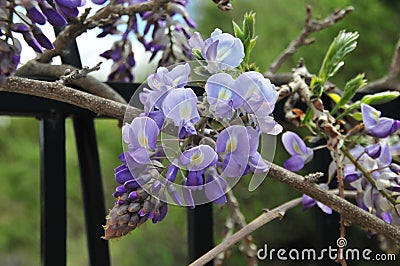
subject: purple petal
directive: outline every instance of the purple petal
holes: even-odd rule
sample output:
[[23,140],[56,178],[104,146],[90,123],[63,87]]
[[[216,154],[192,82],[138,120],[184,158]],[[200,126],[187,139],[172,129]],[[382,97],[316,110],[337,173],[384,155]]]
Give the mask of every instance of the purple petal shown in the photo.
[[284,167],[289,170],[295,172],[301,170],[304,166],[304,162],[303,158],[299,155],[294,155],[296,156],[293,156],[284,162]]
[[39,6],[42,11],[47,18],[49,22],[52,26],[58,27],[62,27],[63,26],[67,23],[64,17],[58,12],[49,4],[45,1],[41,2],[39,2]]
[[185,121],[190,121],[195,124],[200,118],[197,109],[197,97],[192,89],[176,88],[178,89],[171,90],[169,94],[165,98],[162,105],[162,110],[166,118],[172,119],[175,125],[179,126],[183,125]]
[[381,152],[381,144],[379,143],[376,144],[368,146],[365,148],[365,152],[373,159],[374,159],[378,158]]
[[199,49],[199,50],[203,49],[204,45],[204,42],[202,37],[200,33],[199,32],[195,32],[192,36],[188,41],[190,48],[195,49]]
[[27,12],[27,16],[34,22],[39,23],[37,24],[44,25],[46,22],[46,17],[32,4],[30,2],[26,8]]
[[199,145],[183,152],[179,158],[179,162],[183,165],[190,171],[197,171],[202,170],[216,163],[218,157],[216,153],[210,146],[206,145]]
[[289,154],[293,156],[296,155],[302,155],[308,153],[307,148],[304,142],[296,133],[289,131],[286,132],[282,134],[282,142],[285,148]]
[[193,196],[191,190],[191,189],[184,187],[183,186],[182,191],[183,197],[185,201],[186,205],[193,209],[195,206]]
[[172,199],[175,203],[181,206],[183,206],[182,198],[181,197],[179,193],[173,185],[171,185],[167,186],[167,188],[168,192]]
[[103,4],[108,0],[92,0],[92,2],[99,5]]
[[378,124],[381,113],[381,112],[370,106],[362,103],[361,106],[362,115],[363,121],[364,124],[367,129],[375,126]]
[[392,221],[392,216],[390,212],[384,212],[381,214],[381,218],[387,223],[390,224]]
[[125,167],[125,168],[115,173],[115,178],[116,182],[117,182],[122,185],[126,182],[130,180],[133,180],[133,177],[128,168]]
[[389,166],[392,160],[392,157],[390,152],[390,148],[388,143],[386,143],[382,148],[381,153],[378,159],[379,165],[380,167],[384,167]]
[[178,170],[178,167],[171,163],[169,166],[165,177],[167,181],[173,182],[175,181]]
[[332,214],[332,209],[329,207],[325,205],[320,202],[317,201],[317,204],[320,209],[324,212],[328,214]]
[[49,50],[54,49],[54,47],[50,40],[49,40],[37,26],[34,26],[33,30],[32,32],[34,36],[41,46]]
[[142,148],[146,148],[146,149],[150,148],[154,150],[156,147],[157,138],[160,131],[158,126],[155,121],[148,117],[136,117],[131,124],[127,124],[122,128],[123,136],[123,140],[127,143],[131,145],[131,148],[135,149]]
[[24,39],[28,45],[32,48],[37,52],[39,53],[43,53],[42,47],[41,46],[38,42],[30,32],[23,32],[22,34]]
[[210,177],[207,182],[207,183],[205,187],[205,193],[208,199],[212,201],[217,204],[222,204],[226,202],[225,190],[227,186],[226,181],[222,178],[214,178]]
[[269,171],[271,165],[264,160],[258,152],[249,157],[249,163],[251,171],[255,173],[265,173]]
[[307,209],[310,208],[316,204],[316,200],[315,200],[307,195],[303,193],[302,200],[303,209]]

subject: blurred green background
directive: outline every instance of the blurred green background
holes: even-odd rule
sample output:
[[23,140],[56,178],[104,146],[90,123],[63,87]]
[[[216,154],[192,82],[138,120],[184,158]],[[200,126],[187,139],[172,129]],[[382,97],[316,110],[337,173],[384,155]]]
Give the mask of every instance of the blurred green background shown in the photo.
[[[217,27],[227,32],[232,32],[231,20],[240,21],[246,11],[254,10],[257,14],[257,33],[259,37],[252,57],[262,71],[266,71],[269,65],[301,30],[304,22],[306,5],[311,4],[314,16],[324,17],[335,9],[351,5],[356,8],[347,18],[333,27],[312,35],[316,40],[315,44],[301,48],[296,55],[283,65],[281,71],[287,71],[296,64],[300,57],[304,57],[309,70],[314,73],[318,70],[330,42],[340,29],[360,32],[358,48],[346,59],[346,64],[333,81],[342,86],[346,80],[361,72],[365,72],[368,79],[372,80],[385,74],[389,65],[395,44],[399,37],[400,13],[398,1],[353,1],[335,0],[327,1],[307,0],[237,0],[233,1],[234,10],[230,12],[220,12],[210,0],[195,1],[191,0],[190,7],[194,18],[198,23],[200,32],[206,37]],[[40,265],[40,230],[38,121],[33,118],[0,117],[0,265]],[[110,242],[112,265],[183,265],[187,263],[186,214],[185,208],[171,207],[167,217],[163,222],[156,225],[148,223],[125,238]],[[68,119],[66,128],[68,215],[68,265],[88,265],[77,156],[71,121]],[[282,221],[275,221],[258,230],[253,236],[256,244],[260,247],[266,243],[273,248],[312,247],[312,239],[316,237],[316,220],[314,216],[319,210],[310,210],[304,213],[299,206],[288,213]],[[120,129],[117,125],[117,121],[108,119],[97,119],[96,126],[107,208],[112,208],[113,202],[112,193],[115,187],[113,169],[119,164],[118,157],[122,150]],[[246,184],[240,184],[234,189],[248,222],[258,216],[263,208],[271,208],[300,194],[291,189],[268,178],[261,187],[252,193],[248,192]],[[376,238],[369,239],[356,225],[349,229],[348,241],[351,247],[377,246]],[[216,241],[221,240],[221,231],[226,213],[226,208],[215,206],[216,235]],[[245,265],[246,261],[235,246],[232,250],[232,256],[226,260],[226,265]],[[283,152],[279,152],[275,158],[277,163],[282,163],[288,156]],[[269,265],[300,265],[300,262],[273,262]],[[366,265],[365,262],[354,263],[349,265]],[[311,261],[302,265],[311,265]]]

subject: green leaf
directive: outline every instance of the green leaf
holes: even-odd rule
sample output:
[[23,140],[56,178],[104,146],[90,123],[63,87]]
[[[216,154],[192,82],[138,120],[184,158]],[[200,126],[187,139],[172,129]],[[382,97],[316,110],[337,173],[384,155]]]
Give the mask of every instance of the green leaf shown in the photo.
[[236,22],[234,21],[232,21],[234,33],[235,37],[239,38],[242,42],[244,41],[244,37],[243,32]]
[[245,13],[243,23],[243,34],[245,37],[245,38],[250,40],[251,39],[255,37],[255,13],[252,11]]
[[394,91],[388,91],[384,92],[377,93],[370,95],[366,95],[361,99],[361,103],[364,103],[369,105],[374,104],[383,104],[391,101],[395,99],[400,96],[400,92]]
[[332,77],[344,64],[344,57],[351,52],[356,48],[359,35],[357,32],[346,32],[345,30],[341,30],[330,46],[326,54],[319,72],[318,77],[322,80],[321,85],[316,86],[316,93],[314,93],[317,97],[321,97],[323,86],[329,77]]
[[249,65],[249,60],[251,52],[255,45],[257,37],[255,34],[255,13],[251,11],[252,12],[249,12],[245,13],[244,17],[243,17],[242,28],[236,23],[232,21],[234,33],[236,37],[240,39],[243,44],[244,48],[244,51],[245,55],[241,64],[241,69],[245,69],[249,68],[248,63]]
[[359,121],[362,121],[363,120],[362,115],[362,113],[360,112],[356,112],[352,114],[351,113],[351,118],[352,116],[355,120]]
[[341,107],[346,104],[353,98],[356,93],[358,89],[366,84],[366,79],[364,79],[365,74],[360,74],[346,83],[343,94],[340,100],[335,106],[331,112],[331,114],[334,114]]

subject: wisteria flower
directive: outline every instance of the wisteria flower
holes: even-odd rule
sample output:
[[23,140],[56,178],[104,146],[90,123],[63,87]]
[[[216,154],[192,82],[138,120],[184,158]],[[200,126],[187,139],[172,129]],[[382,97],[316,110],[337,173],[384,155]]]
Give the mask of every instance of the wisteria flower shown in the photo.
[[395,132],[400,129],[400,121],[393,119],[385,117],[381,117],[381,112],[370,106],[366,104],[361,104],[361,108],[363,121],[367,132],[372,135],[380,138],[384,138]]
[[243,100],[236,94],[232,88],[234,83],[234,79],[228,74],[224,73],[219,73],[211,76],[207,81],[205,85],[205,89],[207,94],[207,100],[210,105],[210,111],[215,115],[220,118],[228,118],[232,117],[233,111],[238,109],[243,103]]
[[295,172],[301,170],[305,164],[311,161],[313,157],[313,150],[307,147],[304,142],[297,134],[293,132],[288,131],[282,134],[282,142],[284,146],[287,151],[292,157],[284,162],[284,167],[289,170]]
[[[328,214],[332,214],[332,210],[331,208],[312,198],[304,194],[303,193],[302,200],[303,209],[307,209],[312,207],[316,205],[324,212]],[[318,185],[325,190],[328,190],[329,188],[327,184],[322,183]]]
[[182,165],[189,171],[187,177],[186,186],[199,186],[203,185],[203,178],[202,176],[206,168],[213,165],[217,162],[218,157],[216,153],[210,146],[204,145],[199,145],[183,152],[179,159],[180,164]]
[[216,142],[216,152],[222,155],[224,160],[223,171],[223,175],[229,177],[239,177],[245,174],[250,170],[256,173],[267,172],[269,168],[269,166],[261,157],[257,150],[259,139],[259,132],[253,128],[249,127],[234,125],[223,130],[219,135]]
[[174,125],[179,127],[179,138],[185,138],[190,135],[197,134],[195,129],[194,124],[198,122],[200,118],[198,113],[197,106],[197,97],[192,89],[179,88],[171,90],[165,98],[162,104],[161,108],[164,114],[167,119],[171,119],[174,123]]
[[206,60],[208,64],[207,69],[210,73],[216,73],[220,70],[224,70],[228,68],[234,68],[240,65],[244,57],[244,48],[242,42],[237,38],[227,33],[223,33],[220,29],[216,28],[213,32],[210,37],[204,41],[203,40],[200,34],[196,33],[193,36],[189,41],[189,46],[193,49],[197,49],[201,50],[202,56]]
[[235,91],[241,96],[244,101],[244,107],[245,111],[251,114],[257,112],[261,108],[266,114],[271,114],[274,109],[277,100],[279,95],[276,91],[275,86],[271,83],[269,79],[265,78],[261,73],[253,71],[243,73],[236,79],[234,87]]
[[157,137],[160,131],[158,126],[155,121],[148,117],[137,117],[129,124],[124,125],[122,131],[122,135],[124,142],[128,144],[128,149],[132,159],[134,163],[140,165],[147,164],[151,163],[149,151],[156,149],[156,145]]
[[139,93],[139,98],[144,107],[146,114],[155,108],[161,109],[161,104],[171,89],[176,88],[183,88],[187,84],[190,72],[190,67],[187,63],[183,65],[179,65],[175,67],[170,71],[164,67],[159,67],[156,73],[152,74],[147,78],[147,82],[150,88],[144,88],[143,92]]

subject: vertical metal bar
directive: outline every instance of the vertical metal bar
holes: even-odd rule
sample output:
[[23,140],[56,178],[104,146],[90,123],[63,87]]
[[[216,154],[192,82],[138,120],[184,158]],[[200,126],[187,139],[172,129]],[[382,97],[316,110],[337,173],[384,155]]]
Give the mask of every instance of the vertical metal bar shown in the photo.
[[85,214],[85,222],[89,252],[89,257],[90,265],[97,266],[106,266],[110,265],[108,242],[100,238],[104,233],[103,229],[100,225],[105,224],[105,207],[102,182],[97,144],[93,119],[88,117],[74,116],[73,121],[76,142],[78,154],[80,170],[82,190]]
[[[213,237],[213,218],[212,203],[208,203],[206,204],[197,206],[193,209],[188,209],[188,232],[189,254],[189,263],[195,260],[204,254],[208,251],[213,248],[214,244]],[[205,265],[210,266],[214,265],[213,264],[213,260]]]
[[41,254],[42,265],[47,266],[57,265],[59,266],[66,265],[66,181],[65,158],[65,120],[64,116],[58,115],[44,116],[40,122],[40,145],[41,167]]

